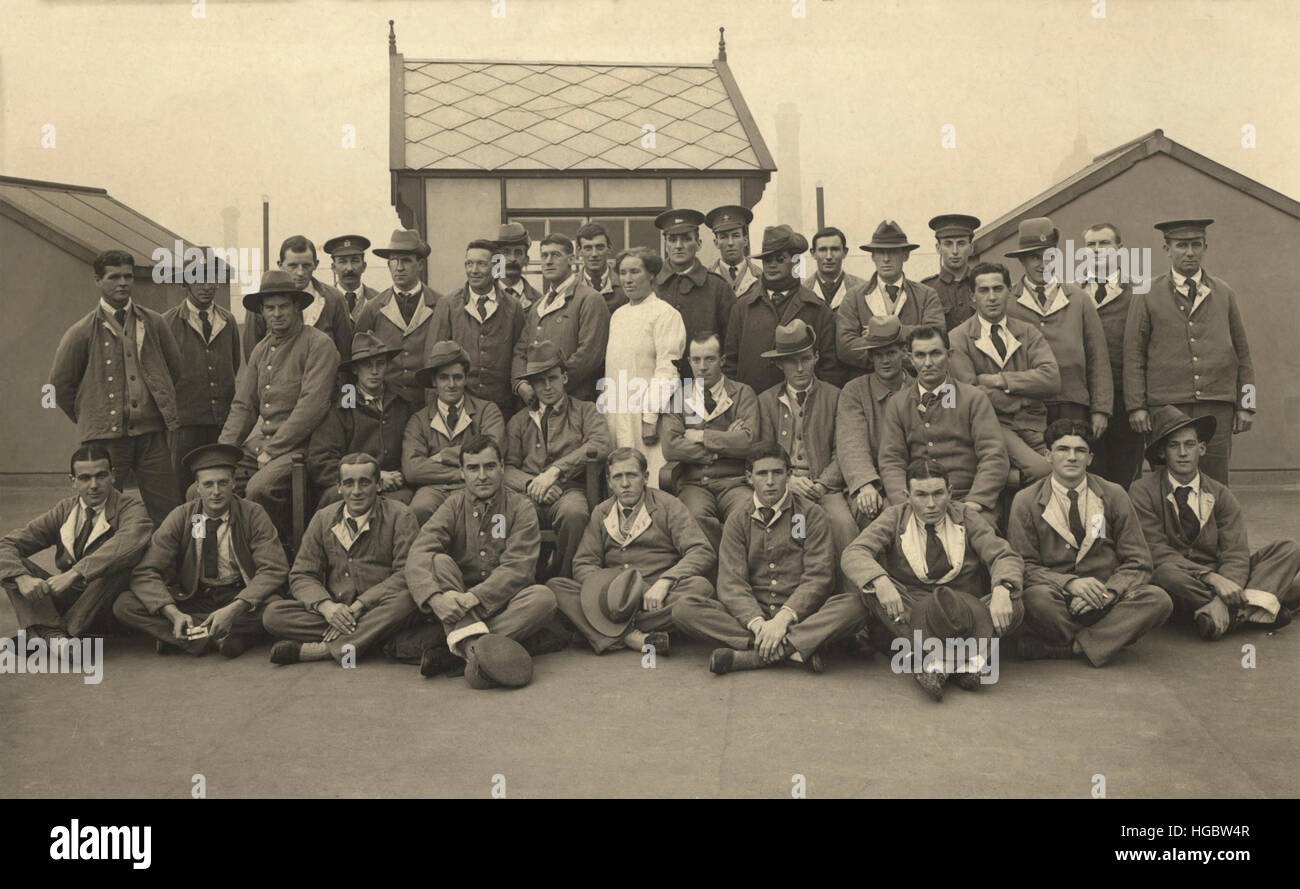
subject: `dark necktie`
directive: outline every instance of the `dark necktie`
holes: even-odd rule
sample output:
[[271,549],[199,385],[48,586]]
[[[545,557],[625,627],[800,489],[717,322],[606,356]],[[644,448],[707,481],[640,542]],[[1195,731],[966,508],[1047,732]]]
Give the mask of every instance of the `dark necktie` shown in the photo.
[[1199,535],[1201,527],[1199,519],[1195,511],[1190,506],[1189,497],[1193,489],[1189,486],[1179,486],[1174,492],[1177,505],[1177,510],[1180,529],[1185,542],[1190,543],[1194,542]]
[[1004,360],[1007,356],[1007,348],[1000,332],[1001,324],[997,323],[993,323],[990,328],[990,338],[1000,358]]
[[73,554],[75,559],[80,560],[84,555],[86,545],[94,525],[96,516],[96,511],[92,508],[87,508],[84,522],[74,542]]
[[541,432],[544,452],[549,456],[549,421],[552,409],[549,405],[543,408],[541,416]]
[[485,295],[478,296],[477,305],[477,310],[481,322],[486,321],[487,317],[487,309],[489,298]]
[[1034,285],[1034,290],[1037,296],[1037,299],[1041,307],[1045,310],[1047,305],[1046,288],[1044,284]]
[[123,308],[115,310],[114,315],[116,321],[119,327],[125,332],[126,322],[126,310]]
[[400,311],[405,323],[409,324],[416,308],[415,301],[416,294],[412,293],[404,293],[398,292],[397,298]]
[[886,289],[888,296],[890,309],[893,309],[897,299],[899,288],[897,285],[886,285]]
[[620,506],[621,515],[620,526],[620,533],[626,536],[629,532],[635,507]]
[[212,334],[212,325],[208,313],[206,309],[200,309],[199,316],[205,342],[210,342]]
[[926,524],[926,551],[927,577],[931,580],[936,580],[944,576],[952,570],[952,566],[943,543],[934,524]]
[[1099,305],[1105,300],[1107,293],[1107,287],[1105,282],[1099,282],[1095,296],[1095,302]]
[[355,291],[348,290],[345,295],[350,313],[355,310],[357,295]]
[[450,405],[447,410],[447,423],[449,433],[454,434],[459,418],[459,408],[455,405]]
[[1072,489],[1068,492],[1069,506],[1068,522],[1070,530],[1075,539],[1076,545],[1081,547],[1085,534],[1084,526],[1079,508],[1079,491]]
[[921,397],[921,403],[923,408],[927,411],[937,403],[938,399],[937,393],[933,391],[924,391]]
[[734,285],[738,277],[738,268],[735,266],[730,266],[728,267],[731,280]]
[[1196,281],[1189,279],[1187,281],[1187,298],[1189,302],[1194,303],[1196,299],[1198,291]]
[[760,520],[765,527],[769,526],[775,514],[775,507],[763,506],[759,508],[759,514]]
[[350,516],[346,516],[345,521],[351,537],[354,543],[359,531],[359,526],[355,519]]
[[717,401],[711,390],[706,388],[704,391],[703,400],[706,413],[712,417],[717,405]]
[[206,578],[219,578],[218,564],[219,534],[223,519],[217,518],[208,518],[205,523],[203,543],[202,566],[202,576]]
[[802,408],[805,404],[809,393],[805,390],[795,392],[798,405]]

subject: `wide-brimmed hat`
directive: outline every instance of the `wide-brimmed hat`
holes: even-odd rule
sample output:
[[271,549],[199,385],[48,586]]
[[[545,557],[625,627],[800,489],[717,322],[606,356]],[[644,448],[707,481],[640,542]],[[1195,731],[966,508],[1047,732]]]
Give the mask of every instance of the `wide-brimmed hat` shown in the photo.
[[616,638],[623,635],[634,619],[641,606],[642,597],[646,588],[642,575],[635,569],[606,568],[597,570],[584,581],[581,588],[580,597],[583,614],[594,628],[603,635]]
[[322,248],[323,252],[330,256],[343,255],[363,255],[371,246],[371,242],[363,236],[354,234],[337,236],[326,241]]
[[381,338],[369,331],[360,331],[355,334],[353,339],[350,359],[340,362],[339,368],[350,368],[362,361],[378,357],[389,358],[402,352],[401,348],[388,346]]
[[1205,218],[1201,219],[1184,219],[1172,220],[1156,223],[1153,227],[1162,232],[1164,238],[1169,239],[1204,237],[1208,226],[1214,223],[1214,219]]
[[528,345],[524,370],[516,379],[526,379],[544,373],[557,366],[563,367],[565,357],[564,352],[559,346],[548,340],[544,340]]
[[415,372],[414,381],[418,387],[427,388],[434,388],[434,377],[439,369],[451,363],[462,363],[467,374],[472,366],[471,359],[467,351],[456,342],[448,339],[434,343],[426,359],[425,366]]
[[745,228],[752,222],[753,214],[748,208],[738,205],[725,205],[713,209],[706,214],[705,223],[709,229],[716,233],[721,230],[738,227]]
[[1016,249],[1007,251],[1004,255],[1008,257],[1016,257],[1040,253],[1059,244],[1060,233],[1047,216],[1022,220],[1018,228],[1018,245]]
[[1195,427],[1199,441],[1209,443],[1218,425],[1214,416],[1208,415],[1192,418],[1176,407],[1169,405],[1163,405],[1152,408],[1150,419],[1152,430],[1146,450],[1147,461],[1153,466],[1165,464],[1164,441],[1171,434],[1188,426]]
[[808,242],[804,236],[796,232],[788,225],[783,225],[769,226],[764,229],[761,251],[755,254],[754,258],[761,260],[765,257],[783,251],[788,251],[796,256],[808,250]]
[[941,239],[947,237],[973,237],[974,231],[979,228],[981,221],[976,217],[969,215],[968,214],[943,214],[933,217],[928,224],[935,234],[936,239]]
[[896,315],[881,316],[873,315],[868,320],[865,336],[865,345],[867,349],[876,349],[902,343],[901,322]]
[[932,638],[945,639],[989,638],[994,635],[995,629],[987,608],[971,596],[961,594],[946,585],[937,588],[926,610],[924,623],[927,635]]
[[533,673],[532,658],[521,644],[503,634],[489,633],[473,638],[466,664],[466,681],[472,687],[480,689],[498,686],[520,687],[530,683]]
[[761,358],[776,359],[794,356],[815,348],[817,343],[816,332],[803,319],[795,318],[788,324],[778,326],[774,331],[773,349],[761,353]]
[[500,225],[495,241],[498,247],[509,245],[519,244],[527,246],[532,242],[525,226],[517,222],[511,222]]
[[398,229],[393,231],[387,246],[373,249],[375,254],[385,259],[396,255],[415,255],[423,258],[429,256],[431,249],[416,230]]
[[670,209],[658,215],[654,221],[654,225],[665,234],[670,234],[696,231],[700,225],[705,222],[705,216],[697,210],[689,209]]
[[229,468],[233,470],[237,468],[243,456],[243,449],[231,444],[214,443],[202,445],[187,452],[182,458],[182,462],[186,469],[193,473],[203,469],[216,468]]
[[918,245],[910,242],[898,223],[893,220],[886,219],[881,222],[875,230],[869,243],[860,245],[860,249],[867,251],[897,249],[909,251],[917,249]]
[[299,308],[302,309],[311,304],[315,297],[311,290],[300,290],[294,284],[292,276],[287,272],[280,269],[271,269],[264,273],[261,279],[258,291],[246,294],[241,301],[248,312],[261,313],[263,299],[268,296],[277,295],[290,295],[295,297]]

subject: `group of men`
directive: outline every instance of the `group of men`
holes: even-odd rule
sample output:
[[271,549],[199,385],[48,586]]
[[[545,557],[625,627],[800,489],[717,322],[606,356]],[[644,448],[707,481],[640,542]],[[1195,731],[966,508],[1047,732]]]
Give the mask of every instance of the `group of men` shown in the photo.
[[[658,417],[667,466],[653,479],[641,450],[616,448],[598,405],[610,314],[628,302],[610,258],[611,238],[598,223],[540,240],[541,291],[524,280],[532,240],[518,222],[466,247],[464,285],[445,296],[423,284],[429,248],[417,232],[398,229],[381,249],[394,285],[380,293],[362,285],[368,239],[346,234],[325,242],[341,290],[315,280],[316,247],[304,237],[288,238],[257,292],[245,295],[245,344],[211,284],[189,285],[186,301],[162,315],[131,301],[132,256],[109,250],[94,262],[100,303],[62,338],[51,375],[58,403],[78,425],[83,443],[69,463],[75,494],[0,542],[0,577],[27,632],[53,638],[94,631],[105,612],[156,637],[158,650],[237,655],[269,633],[273,663],[355,658],[374,646],[433,675],[462,672],[475,687],[527,683],[534,657],[583,636],[597,653],[622,647],[668,654],[681,633],[718,643],[709,663],[715,674],[791,661],[820,673],[830,649],[892,648],[911,638],[1015,638],[1021,657],[1084,657],[1099,667],[1180,607],[1208,640],[1244,624],[1284,625],[1300,602],[1300,548],[1288,540],[1250,551],[1240,506],[1226,485],[1231,436],[1251,427],[1251,360],[1233,290],[1201,268],[1209,219],[1160,222],[1172,270],[1136,294],[1111,257],[1122,241],[1115,225],[1101,222],[1084,232],[1098,275],[1083,285],[1055,280],[1051,255],[1061,236],[1048,219],[1025,219],[1014,251],[1025,272],[1017,282],[1001,263],[970,263],[975,217],[950,213],[931,219],[942,270],[920,283],[903,274],[914,243],[886,219],[864,246],[877,270],[867,281],[845,273],[846,235],[826,227],[810,243],[816,271],[799,278],[809,241],[786,225],[769,227],[751,261],[746,207],[724,206],[707,213],[675,208],[657,218],[667,254],[654,293],[681,311],[689,346],[680,367],[684,397]],[[289,470],[296,457],[306,458],[317,509],[296,553],[286,551]],[[918,667],[914,677],[937,700],[949,678],[975,689],[988,658]],[[591,504],[584,481],[588,462],[603,463],[609,499]],[[710,227],[720,258],[709,270],[698,260],[701,224]],[[59,573],[50,577],[30,557],[51,546]],[[141,499],[120,491],[134,473]]]

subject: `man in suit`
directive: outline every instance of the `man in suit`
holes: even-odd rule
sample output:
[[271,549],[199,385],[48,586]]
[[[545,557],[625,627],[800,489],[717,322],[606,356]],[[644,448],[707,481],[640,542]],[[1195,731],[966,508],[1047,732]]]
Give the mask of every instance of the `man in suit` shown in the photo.
[[715,208],[705,215],[705,223],[712,232],[715,246],[719,253],[719,260],[708,270],[730,284],[736,298],[740,298],[757,283],[761,275],[761,269],[749,260],[750,244],[748,227],[753,218],[752,210],[738,205],[725,205]]
[[585,467],[590,451],[596,459],[605,459],[612,447],[608,422],[592,402],[577,399],[567,393],[567,375],[564,352],[551,342],[544,341],[529,347],[522,375],[536,395],[537,407],[520,410],[507,424],[505,452],[505,485],[518,494],[525,494],[532,503],[543,526],[553,528],[557,536],[557,575],[570,577],[572,560],[591,512],[584,489]]
[[866,291],[868,281],[843,271],[843,264],[847,254],[847,239],[843,231],[834,227],[826,227],[819,230],[812,238],[811,250],[816,266],[814,274],[803,279],[803,285],[820,297],[832,311],[836,311],[850,293],[858,297]]
[[1060,373],[1050,346],[1035,327],[1006,315],[1010,289],[1010,272],[1001,264],[981,263],[972,270],[976,314],[952,330],[950,338],[951,374],[957,381],[982,388],[993,406],[1002,429],[1003,440],[1011,465],[1019,470],[1024,481],[1043,479],[1050,473],[1042,434],[1046,426],[1046,409],[1042,400],[1056,396],[1060,386]]
[[521,223],[511,222],[500,225],[495,243],[494,262],[497,255],[502,257],[504,274],[499,281],[503,292],[512,297],[518,302],[521,310],[525,312],[540,298],[541,293],[522,275],[530,262],[529,251],[532,243],[528,231]]
[[493,242],[475,239],[467,246],[465,259],[466,285],[440,300],[434,310],[425,358],[425,367],[429,366],[430,352],[440,343],[450,340],[459,344],[469,357],[470,367],[465,389],[475,398],[495,403],[504,418],[512,416],[516,409],[511,376],[514,352],[523,330],[525,312],[515,298],[505,293],[492,274]]
[[995,410],[984,392],[975,386],[952,379],[950,372],[948,334],[943,328],[921,325],[910,330],[909,349],[917,375],[916,383],[905,385],[885,406],[877,465],[891,505],[905,503],[909,498],[905,468],[918,459],[931,459],[946,467],[950,496],[989,516],[989,521],[996,524],[996,507],[1009,473],[1009,462]]
[[[148,545],[153,526],[141,501],[132,495],[118,492],[112,485],[112,463],[109,451],[97,443],[80,446],[70,457],[70,477],[74,495],[58,502],[53,508],[0,538],[0,578],[21,629],[28,635],[45,638],[78,637],[96,625],[96,618],[126,588],[133,567]],[[53,546],[56,573],[52,575],[35,564],[31,558]]]
[[394,230],[386,247],[373,249],[373,253],[385,259],[393,284],[364,306],[358,315],[357,330],[375,333],[388,347],[400,350],[389,363],[385,383],[408,402],[413,413],[426,405],[426,392],[415,382],[415,375],[424,364],[432,329],[431,318],[442,296],[422,281],[430,248],[415,230]]
[[579,228],[575,237],[581,265],[580,281],[603,297],[610,314],[628,301],[623,291],[611,258],[611,244],[608,232],[602,224],[589,222]]
[[982,224],[978,218],[963,214],[942,214],[931,219],[928,224],[935,234],[935,246],[940,259],[940,271],[924,279],[920,283],[935,290],[941,301],[945,318],[945,329],[950,331],[974,314],[973,295],[973,280],[970,274],[974,232]]
[[1093,253],[1095,274],[1092,279],[1081,284],[1083,291],[1094,302],[1104,332],[1111,369],[1113,392],[1113,409],[1104,433],[1096,441],[1092,469],[1094,473],[1126,488],[1140,476],[1145,439],[1130,426],[1123,393],[1123,355],[1125,331],[1133,293],[1131,283],[1121,279],[1122,268],[1116,254],[1121,247],[1121,234],[1115,223],[1103,222],[1091,226],[1083,232],[1085,247]]
[[1227,487],[1201,472],[1200,465],[1215,430],[1213,416],[1191,418],[1173,406],[1164,405],[1152,409],[1153,433],[1147,456],[1154,470],[1133,484],[1129,493],[1156,566],[1152,581],[1169,593],[1180,616],[1191,617],[1202,639],[1219,639],[1228,631],[1251,623],[1277,629],[1289,623],[1300,604],[1300,548],[1294,540],[1276,540],[1253,552],[1248,543],[1245,517],[1240,503]]
[[1083,654],[1095,668],[1103,666],[1125,647],[1165,622],[1174,607],[1167,592],[1151,583],[1152,562],[1137,514],[1125,490],[1086,471],[1091,461],[1091,428],[1080,420],[1061,419],[1050,425],[1045,434],[1051,468],[1051,475],[1020,491],[1012,502],[1007,538],[1025,562],[1026,627],[1019,643],[1019,654],[1026,658],[1072,658]]
[[[937,608],[952,611],[969,610],[983,627],[983,638],[1004,637],[1016,630],[1025,615],[1022,600],[1024,562],[998,534],[983,512],[953,498],[946,468],[936,461],[920,457],[906,468],[907,499],[886,508],[841,555],[841,566],[852,588],[861,591],[867,606],[887,632],[892,648],[900,637],[911,645],[915,631],[934,637],[931,613]],[[914,678],[933,699],[941,700],[944,684],[957,664],[945,664],[932,670],[915,671]],[[979,669],[957,672],[957,683],[965,690],[975,690],[979,684]]]
[[200,266],[201,280],[185,283],[187,298],[161,315],[179,348],[181,371],[174,381],[179,427],[172,433],[170,443],[178,494],[183,494],[194,480],[183,464],[183,456],[201,445],[217,442],[228,415],[242,358],[239,329],[232,313],[215,302],[218,278],[226,266],[213,263]]
[[[131,577],[130,589],[118,598],[113,609],[119,621],[154,636],[158,654],[167,654],[178,648],[198,657],[213,644],[224,657],[235,658],[263,635],[261,607],[282,592],[289,573],[283,548],[270,518],[258,504],[235,495],[235,472],[244,453],[229,443],[201,446],[186,456],[187,464],[196,477],[197,498],[174,509],[160,525]],[[267,342],[275,337],[275,326],[272,322]]]
[[513,353],[512,375],[519,400],[527,405],[535,402],[533,389],[522,373],[530,346],[543,341],[552,342],[564,351],[569,394],[585,401],[594,401],[597,393],[596,381],[603,376],[605,356],[609,333],[609,311],[602,296],[580,281],[573,266],[573,243],[564,235],[549,235],[540,244],[543,291],[541,298],[528,309]]
[[[548,581],[561,611],[584,636],[597,655],[618,646],[640,652],[647,643],[663,656],[669,654],[673,607],[683,596],[712,597],[715,589],[707,578],[716,571],[716,552],[682,502],[664,491],[648,488],[647,457],[635,448],[615,448],[607,462],[611,498],[595,507],[573,560],[573,578],[557,577]],[[619,608],[609,608],[611,589],[620,590],[614,579],[628,570],[636,573],[634,585],[618,599]]]
[[467,681],[473,688],[526,684],[532,673],[531,656],[555,648],[540,643],[557,605],[549,588],[532,582],[541,542],[535,512],[525,496],[504,485],[501,448],[493,438],[481,435],[465,443],[460,455],[464,486],[449,497],[420,531],[408,555],[405,573],[411,596],[427,620],[418,626],[399,632],[392,653],[401,658],[420,651],[420,673],[426,677],[456,672],[463,661]]
[[903,267],[909,255],[918,245],[911,243],[899,225],[892,220],[883,220],[876,229],[869,243],[861,245],[861,249],[870,253],[876,271],[861,290],[845,298],[835,313],[837,354],[840,361],[857,368],[868,369],[868,351],[864,339],[869,317],[881,315],[897,316],[902,326],[902,334],[905,339],[911,328],[922,324],[944,328],[945,320],[943,306],[937,293],[929,287],[906,278]]
[[306,457],[308,472],[319,494],[317,510],[339,500],[340,462],[345,455],[361,452],[374,456],[380,468],[379,491],[387,498],[410,504],[414,492],[402,474],[403,436],[410,413],[409,404],[383,383],[388,362],[397,353],[371,332],[361,331],[354,336],[350,360],[340,363],[340,370],[349,376],[351,388],[346,388],[311,435]]
[[121,491],[129,476],[134,476],[151,520],[157,525],[180,500],[167,434],[180,426],[174,381],[185,371],[178,345],[162,315],[131,300],[135,263],[130,253],[112,249],[98,255],[93,262],[94,278],[100,296],[95,308],[66,331],[57,347],[49,379],[59,408],[76,424],[81,444],[98,443],[109,451],[115,471],[114,485]]
[[796,496],[789,490],[789,456],[775,442],[760,442],[750,449],[746,458],[746,477],[753,492],[750,504],[727,519],[718,564],[718,597],[691,595],[679,599],[673,608],[673,619],[686,633],[724,646],[711,652],[709,670],[716,674],[771,666],[786,660],[802,664],[815,673],[824,672],[823,650],[828,642],[857,631],[866,623],[867,613],[859,597],[850,591],[831,595],[835,578],[835,559],[828,519],[818,504]]
[[1007,315],[1037,327],[1051,348],[1059,370],[1061,387],[1057,395],[1045,402],[1048,424],[1060,418],[1078,419],[1090,423],[1095,440],[1106,430],[1112,408],[1113,386],[1105,334],[1093,300],[1077,285],[1057,281],[1045,258],[1049,250],[1059,255],[1059,232],[1047,217],[1022,220],[1019,227],[1018,248],[1008,252],[1006,256],[1018,258],[1026,273],[1012,290]]
[[901,339],[901,325],[895,316],[874,316],[869,321],[866,339],[873,371],[869,374],[851,379],[841,392],[836,411],[836,458],[844,479],[849,508],[859,525],[864,525],[876,516],[885,505],[885,485],[877,470],[886,403],[911,379],[903,370],[904,344]]
[[[706,221],[704,214],[692,209],[669,209],[655,218],[655,225],[662,234],[664,242],[664,263],[655,280],[655,294],[681,312],[688,340],[701,331],[713,330],[726,339],[729,320],[736,298],[731,282],[707,270],[697,257],[701,244],[699,226]],[[691,377],[689,363],[683,359],[678,362],[680,376],[684,379]],[[728,375],[737,378],[733,372]]]
[[293,458],[306,452],[311,434],[330,411],[340,356],[328,334],[305,323],[303,311],[315,298],[310,291],[297,288],[287,272],[275,268],[263,275],[259,291],[244,296],[245,311],[265,317],[268,335],[258,343],[237,378],[234,399],[219,442],[243,448],[245,454],[236,476],[245,497],[263,507],[288,538],[290,478]]
[[326,241],[321,249],[331,257],[331,266],[336,282],[336,289],[340,291],[347,306],[351,322],[355,325],[362,308],[379,295],[379,291],[362,283],[362,277],[367,267],[365,253],[371,246],[371,242],[363,236],[353,234],[337,236]]
[[799,320],[815,332],[820,346],[817,368],[819,378],[838,387],[836,380],[846,380],[848,369],[837,362],[834,347],[835,314],[823,300],[801,284],[794,272],[795,262],[808,248],[807,240],[787,225],[765,228],[761,251],[756,257],[762,264],[762,276],[757,287],[751,288],[735,303],[727,329],[724,351],[724,372],[728,377],[744,383],[760,393],[780,383],[782,378],[779,368],[765,357],[765,353],[771,349],[777,328]]
[[1213,219],[1163,221],[1155,226],[1164,235],[1164,251],[1170,262],[1170,271],[1154,280],[1148,293],[1133,295],[1125,336],[1124,359],[1124,392],[1131,425],[1137,433],[1151,433],[1150,409],[1158,405],[1173,405],[1191,417],[1213,416],[1216,422],[1214,438],[1209,442],[1201,471],[1226,486],[1233,435],[1250,431],[1257,403],[1253,367],[1245,328],[1233,289],[1223,279],[1207,274],[1201,264],[1208,246],[1206,231]]
[[[304,236],[296,235],[286,239],[280,246],[278,268],[288,275],[297,289],[314,297],[304,302],[303,319],[305,325],[319,329],[333,341],[342,361],[349,357],[354,328],[348,305],[337,289],[316,279],[314,273],[319,264],[314,243]],[[252,350],[267,334],[266,321],[259,315],[253,315],[245,327],[245,357],[251,359]]]
[[716,551],[721,538],[723,524],[735,510],[744,508],[753,495],[745,482],[744,456],[759,434],[758,397],[748,385],[727,378],[722,371],[721,344],[717,333],[702,330],[688,345],[688,355],[695,376],[682,412],[663,413],[662,440],[665,459],[681,463],[680,483],[677,495],[697,521]]
[[338,488],[340,502],[324,506],[312,517],[289,575],[290,598],[269,602],[262,617],[264,629],[278,640],[271,648],[270,661],[278,665],[331,658],[341,663],[349,656],[354,660],[410,622],[416,608],[406,585],[404,570],[408,552],[420,529],[414,515],[404,504],[381,496],[380,463],[369,453],[353,452],[340,459]]
[[419,386],[436,391],[433,403],[415,413],[405,427],[402,449],[402,463],[404,478],[417,489],[409,504],[422,526],[453,492],[463,487],[460,456],[461,447],[470,440],[485,434],[499,442],[505,439],[505,422],[496,404],[465,393],[472,365],[469,354],[456,342],[445,340],[432,345],[427,361],[431,362],[416,375]]
[[836,548],[838,552],[857,535],[859,528],[844,498],[844,482],[835,454],[835,419],[840,390],[816,376],[814,368],[818,361],[816,333],[802,320],[796,319],[789,324],[777,328],[772,349],[762,355],[778,365],[785,380],[759,394],[760,441],[775,441],[787,452],[791,463],[790,489],[795,495],[819,504],[827,514]]

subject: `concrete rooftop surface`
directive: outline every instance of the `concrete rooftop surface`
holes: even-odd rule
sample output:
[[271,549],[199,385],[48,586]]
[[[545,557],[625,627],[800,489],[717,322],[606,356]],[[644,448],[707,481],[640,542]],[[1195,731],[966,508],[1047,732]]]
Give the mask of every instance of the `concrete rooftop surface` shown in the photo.
[[[474,691],[461,679],[421,679],[417,669],[372,655],[348,670],[329,662],[273,667],[265,644],[230,662],[219,655],[158,657],[144,637],[108,638],[101,684],[85,684],[79,675],[0,675],[0,795],[7,797],[189,797],[195,775],[203,775],[208,797],[486,797],[502,785],[510,797],[789,797],[800,775],[810,797],[1089,797],[1100,774],[1108,797],[1294,797],[1300,794],[1300,775],[1294,767],[1300,712],[1294,685],[1300,669],[1300,627],[1235,633],[1216,643],[1201,642],[1189,628],[1171,625],[1158,630],[1101,670],[1081,660],[1026,662],[1004,656],[999,681],[972,693],[950,686],[939,705],[925,697],[909,676],[893,675],[883,654],[863,661],[836,655],[820,677],[793,665],[718,677],[707,672],[708,645],[692,642],[644,669],[639,654],[619,650],[597,658],[585,646],[537,658],[534,682],[525,689]],[[1293,485],[1235,487],[1245,507],[1252,546],[1300,534],[1300,487]],[[6,532],[46,509],[69,490],[61,479],[0,476],[0,531]],[[0,602],[0,635],[18,630],[8,600]],[[1243,667],[1243,645],[1255,645],[1255,668]]]

